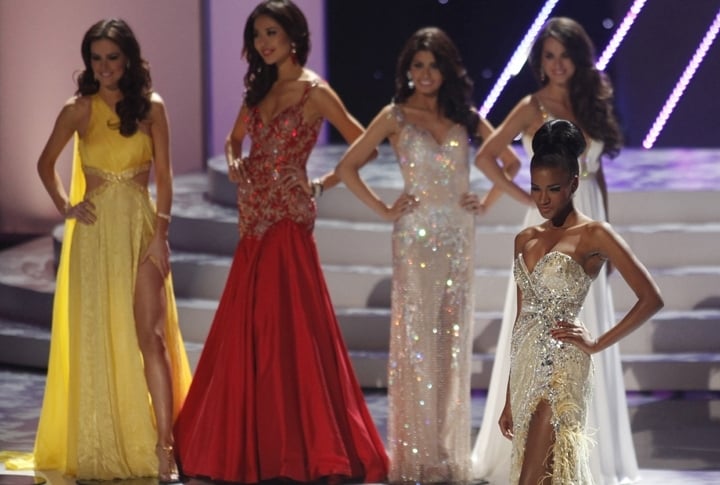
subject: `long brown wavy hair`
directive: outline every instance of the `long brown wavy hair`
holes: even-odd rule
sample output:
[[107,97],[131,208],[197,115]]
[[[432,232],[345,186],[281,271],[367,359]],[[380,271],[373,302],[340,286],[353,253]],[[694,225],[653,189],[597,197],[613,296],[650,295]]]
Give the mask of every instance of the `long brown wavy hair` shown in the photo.
[[298,63],[304,67],[310,50],[310,34],[306,18],[300,9],[290,0],[265,0],[252,11],[246,22],[243,35],[244,41],[242,53],[249,65],[244,79],[245,87],[245,101],[249,107],[256,106],[267,94],[278,77],[276,65],[269,65],[264,62],[261,56],[254,47],[255,31],[254,24],[258,17],[265,16],[272,18],[281,26],[293,44],[295,49],[294,55]]
[[395,103],[401,103],[407,100],[414,91],[414,87],[409,86],[407,75],[413,58],[418,51],[426,51],[432,53],[443,78],[443,82],[438,93],[438,103],[445,117],[464,126],[473,142],[477,144],[480,141],[476,135],[479,119],[479,115],[472,105],[472,98],[473,82],[463,64],[459,51],[448,35],[441,29],[434,27],[426,27],[417,31],[409,38],[401,52],[397,62],[395,81],[396,92],[393,99]]
[[566,49],[575,67],[575,72],[569,83],[570,98],[574,115],[580,125],[591,137],[604,141],[603,153],[613,158],[618,154],[623,142],[623,137],[613,109],[613,88],[609,78],[595,67],[595,48],[590,38],[582,26],[574,20],[566,17],[551,18],[544,26],[532,46],[528,61],[534,75],[541,85],[545,85],[548,81],[541,73],[542,54],[545,40],[551,37],[559,41]]
[[133,32],[126,22],[121,19],[112,18],[98,21],[85,33],[81,46],[81,53],[85,68],[77,77],[77,89],[76,94],[89,95],[97,93],[99,89],[99,84],[95,79],[91,64],[91,46],[93,42],[103,39],[108,39],[118,46],[128,60],[124,73],[118,83],[118,87],[122,94],[122,98],[116,105],[115,109],[120,119],[119,132],[125,136],[132,136],[137,130],[140,122],[146,119],[151,107],[150,96],[152,89],[152,85],[148,62],[142,58],[139,44]]

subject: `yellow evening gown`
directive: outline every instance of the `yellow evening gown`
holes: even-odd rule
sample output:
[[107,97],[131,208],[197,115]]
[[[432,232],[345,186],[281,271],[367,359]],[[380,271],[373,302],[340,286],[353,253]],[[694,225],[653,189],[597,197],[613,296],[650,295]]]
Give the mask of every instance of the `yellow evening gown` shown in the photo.
[[[155,450],[157,438],[153,412],[137,338],[133,310],[135,281],[140,258],[153,236],[156,217],[154,205],[146,188],[133,181],[133,177],[150,169],[153,156],[151,137],[140,131],[127,138],[119,134],[119,117],[97,94],[92,99],[92,112],[86,136],[76,136],[70,199],[73,204],[84,198],[94,202],[97,221],[92,225],[76,224],[74,220],[67,220],[57,279],[47,382],[34,450],[35,469],[57,469],[68,475],[88,479],[107,479],[156,476],[158,465]],[[173,384],[174,416],[178,414],[190,383],[190,371],[179,328],[170,275],[165,283],[167,317],[165,331]],[[85,194],[85,173],[105,179],[100,187]]]

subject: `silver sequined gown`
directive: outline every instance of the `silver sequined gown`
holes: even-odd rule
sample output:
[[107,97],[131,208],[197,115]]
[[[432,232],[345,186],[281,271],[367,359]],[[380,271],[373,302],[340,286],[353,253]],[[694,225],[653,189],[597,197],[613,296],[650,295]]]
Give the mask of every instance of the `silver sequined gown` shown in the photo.
[[510,477],[510,484],[516,484],[519,480],[530,418],[541,400],[549,402],[552,412],[551,422],[555,433],[555,441],[553,445],[553,485],[587,485],[593,483],[589,466],[590,439],[585,430],[588,406],[590,399],[592,366],[590,356],[574,345],[561,343],[550,336],[550,330],[559,321],[577,322],[579,313],[592,281],[579,264],[569,256],[556,250],[544,255],[530,272],[521,254],[516,258],[513,275],[522,294],[520,314],[513,329],[511,343],[510,398],[513,421],[513,444]]
[[389,369],[389,407],[388,442],[391,465],[389,477],[391,482],[468,482],[471,477],[470,446],[470,372],[472,347],[474,216],[460,207],[460,197],[469,190],[468,136],[464,127],[455,124],[440,143],[428,132],[404,121],[401,108],[395,105],[394,114],[402,127],[395,148],[405,185],[404,190],[417,198],[419,203],[413,212],[402,217],[395,223],[392,237],[393,254],[392,312]]

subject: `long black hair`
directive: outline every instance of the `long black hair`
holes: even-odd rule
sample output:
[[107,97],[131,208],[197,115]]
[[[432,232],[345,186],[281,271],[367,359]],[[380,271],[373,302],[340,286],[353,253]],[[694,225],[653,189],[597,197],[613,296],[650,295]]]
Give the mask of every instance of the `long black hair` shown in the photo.
[[574,20],[566,17],[551,18],[544,26],[532,46],[528,61],[534,75],[542,86],[549,82],[542,72],[542,56],[545,40],[551,37],[560,42],[566,49],[575,67],[575,72],[569,83],[570,98],[573,112],[579,124],[591,137],[604,142],[603,152],[612,158],[618,155],[623,142],[623,137],[613,109],[613,88],[609,78],[595,67],[595,46],[582,26]]
[[120,119],[119,132],[125,136],[130,136],[137,131],[139,123],[147,118],[151,107],[150,96],[152,89],[152,84],[148,62],[142,58],[139,44],[133,32],[126,22],[121,19],[112,18],[98,21],[85,33],[81,46],[81,53],[85,68],[77,77],[77,89],[76,94],[89,95],[97,93],[99,89],[99,84],[94,75],[91,64],[91,47],[94,42],[103,39],[108,39],[118,46],[127,59],[127,64],[123,75],[118,82],[118,87],[122,94],[122,99],[116,103],[115,109]]
[[438,94],[438,103],[445,117],[466,127],[469,136],[477,143],[476,134],[479,121],[479,115],[472,105],[472,97],[473,83],[464,66],[458,49],[447,34],[439,28],[433,27],[425,27],[415,32],[407,41],[398,59],[396,69],[394,102],[401,103],[407,100],[415,89],[408,85],[407,72],[416,53],[420,51],[426,51],[432,53],[444,80]]
[[249,107],[256,106],[263,99],[277,79],[277,65],[267,65],[254,47],[255,31],[254,22],[261,16],[268,16],[277,22],[286,33],[294,47],[294,57],[300,65],[305,66],[310,48],[310,36],[307,21],[302,11],[291,0],[265,0],[252,11],[246,22],[243,35],[244,43],[242,52],[249,65],[244,80],[246,90],[245,95],[245,101]]

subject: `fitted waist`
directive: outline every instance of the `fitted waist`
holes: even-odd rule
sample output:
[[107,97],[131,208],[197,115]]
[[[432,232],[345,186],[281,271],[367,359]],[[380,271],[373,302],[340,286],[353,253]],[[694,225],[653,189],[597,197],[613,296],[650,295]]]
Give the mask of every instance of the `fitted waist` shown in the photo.
[[140,165],[118,172],[104,170],[93,166],[83,165],[83,170],[86,175],[96,176],[108,182],[121,182],[131,180],[138,175],[149,171],[151,167],[151,162],[148,161]]
[[414,197],[420,206],[424,205],[438,207],[459,207],[462,196],[468,190],[462,191],[448,190],[436,191],[430,193],[416,189],[409,188],[404,191]]
[[520,312],[525,315],[544,316],[557,321],[575,321],[579,313],[580,309],[574,305],[563,304],[555,299],[549,301],[524,299],[521,305]]

